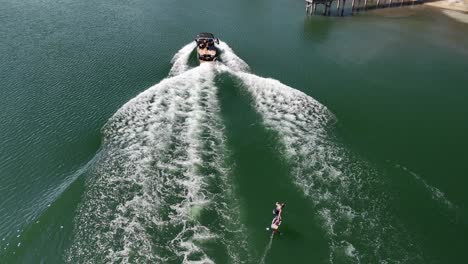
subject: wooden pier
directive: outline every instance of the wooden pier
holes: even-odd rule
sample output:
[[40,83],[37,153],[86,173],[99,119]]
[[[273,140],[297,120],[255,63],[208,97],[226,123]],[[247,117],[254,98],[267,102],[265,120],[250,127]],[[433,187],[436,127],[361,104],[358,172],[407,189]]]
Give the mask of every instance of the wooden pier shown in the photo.
[[[315,15],[319,11],[322,15],[326,15],[330,16],[332,12],[333,3],[336,1],[336,8],[334,14],[337,16],[344,16],[346,10],[352,14],[358,12],[367,10],[384,8],[405,6],[425,3],[427,0],[305,0],[306,4],[306,13],[310,15]],[[317,10],[318,6],[321,10]],[[345,5],[348,1],[348,6]],[[349,7],[349,2],[351,4]]]

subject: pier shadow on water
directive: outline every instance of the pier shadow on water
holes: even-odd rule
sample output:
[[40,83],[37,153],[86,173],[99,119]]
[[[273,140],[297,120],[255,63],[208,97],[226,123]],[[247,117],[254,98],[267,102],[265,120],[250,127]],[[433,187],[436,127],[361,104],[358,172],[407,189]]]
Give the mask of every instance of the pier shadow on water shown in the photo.
[[304,32],[303,37],[308,41],[323,43],[327,40],[329,35],[332,31],[334,27],[335,21],[331,18],[319,16],[313,16],[304,18]]

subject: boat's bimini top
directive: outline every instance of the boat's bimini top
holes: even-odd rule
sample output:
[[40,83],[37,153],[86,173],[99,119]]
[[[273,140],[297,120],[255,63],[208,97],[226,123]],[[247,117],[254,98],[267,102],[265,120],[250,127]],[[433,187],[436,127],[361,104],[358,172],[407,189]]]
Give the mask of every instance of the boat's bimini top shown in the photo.
[[213,39],[215,38],[213,34],[212,33],[202,32],[203,33],[199,33],[196,38],[197,40],[200,39]]

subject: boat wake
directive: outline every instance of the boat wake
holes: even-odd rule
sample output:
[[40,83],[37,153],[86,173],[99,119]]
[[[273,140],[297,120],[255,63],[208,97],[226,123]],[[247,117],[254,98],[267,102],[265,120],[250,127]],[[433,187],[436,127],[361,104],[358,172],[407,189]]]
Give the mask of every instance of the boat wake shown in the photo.
[[265,264],[265,261],[266,257],[268,254],[271,248],[274,235],[273,231],[270,236],[270,239],[266,247],[259,263],[261,264]]
[[[253,96],[253,104],[262,117],[264,125],[278,134],[278,140],[282,143],[284,159],[292,165],[292,179],[310,200],[315,208],[329,239],[330,250],[329,263],[351,262],[355,263],[384,262],[392,263],[397,262],[421,262],[422,256],[403,226],[388,207],[391,196],[387,191],[383,173],[363,159],[352,153],[333,135],[333,129],[336,119],[328,109],[311,97],[276,80],[257,76],[242,70],[242,67],[219,67],[224,71],[228,72],[239,79],[245,88]],[[230,60],[235,64],[237,60]]]
[[[248,65],[233,52],[226,43],[220,42],[221,62],[207,63],[191,68],[188,62],[195,44],[188,44],[175,55],[169,77],[135,97],[118,110],[103,128],[104,139],[101,157],[88,179],[87,188],[75,222],[75,238],[65,257],[69,263],[95,262],[144,263],[212,263],[217,262],[252,263],[242,224],[239,219],[238,204],[226,159],[227,153],[215,81],[216,73],[227,73],[239,80],[252,97],[255,108],[262,117],[265,126],[276,133],[283,148],[282,154],[293,169],[291,175],[292,179],[314,206],[328,237],[331,263],[372,263],[421,262],[421,255],[408,234],[389,209],[385,181],[378,170],[351,152],[334,137],[332,132],[336,119],[329,110],[311,97],[276,80],[260,77],[250,73]],[[214,257],[211,252],[224,252],[224,257]]]
[[210,63],[189,70],[186,62],[193,47],[186,45],[174,58],[171,76],[145,91],[124,105],[104,126],[103,154],[88,181],[84,199],[75,222],[75,238],[65,257],[69,263],[95,262],[100,263],[214,263],[213,259],[208,256],[204,249],[206,245],[219,247],[232,262],[238,262],[246,247],[241,241],[242,227],[235,211],[236,201],[230,187],[229,171],[225,163],[224,129],[220,120],[218,103],[213,79],[215,75]]
[[451,202],[442,191],[435,187],[430,185],[419,175],[406,167],[399,164],[395,164],[395,167],[398,168],[412,176],[418,183],[422,185],[427,192],[429,192],[433,200],[437,202],[437,203],[441,205],[448,210],[456,210],[459,208]]

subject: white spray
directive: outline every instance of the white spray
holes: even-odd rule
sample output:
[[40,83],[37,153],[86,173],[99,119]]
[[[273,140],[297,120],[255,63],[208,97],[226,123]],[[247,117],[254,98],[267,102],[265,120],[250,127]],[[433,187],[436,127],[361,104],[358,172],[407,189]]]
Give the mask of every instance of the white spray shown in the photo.
[[[316,209],[330,240],[330,262],[340,261],[344,258],[358,263],[378,259],[382,262],[402,261],[404,257],[410,260],[421,260],[417,248],[406,249],[406,245],[412,245],[411,239],[395,218],[388,214],[385,207],[387,198],[385,192],[377,196],[370,193],[366,186],[383,187],[383,182],[375,168],[349,151],[338,142],[330,132],[336,120],[333,114],[325,107],[308,95],[285,85],[274,79],[264,78],[248,73],[240,64],[233,67],[219,66],[218,70],[228,72],[240,79],[246,89],[252,96],[255,107],[262,117],[266,127],[276,132],[284,148],[283,153],[293,168],[294,181],[310,199]],[[370,252],[368,259],[364,258],[360,251]],[[359,232],[359,236],[351,235]],[[230,49],[225,49],[228,54]]]
[[[203,248],[203,242],[208,240],[219,241],[228,249],[227,254],[236,262],[238,252],[246,245],[234,245],[235,241],[223,238],[219,229],[226,228],[238,228],[237,234],[244,234],[235,213],[224,205],[236,206],[229,187],[228,171],[224,164],[224,144],[223,127],[219,115],[219,106],[216,95],[217,89],[214,85],[214,72],[212,63],[191,69],[186,64],[194,46],[190,44],[180,50],[173,59],[172,78],[168,78],[143,92],[127,103],[107,122],[103,129],[104,138],[102,156],[88,181],[83,203],[80,207],[75,226],[75,239],[65,258],[70,263],[82,262],[161,263],[179,260],[183,263],[214,263]],[[203,225],[198,218],[207,205],[214,208],[221,221],[218,225]],[[223,197],[213,198],[218,195],[209,189],[212,178],[222,185]],[[210,174],[201,174],[206,170]]]

